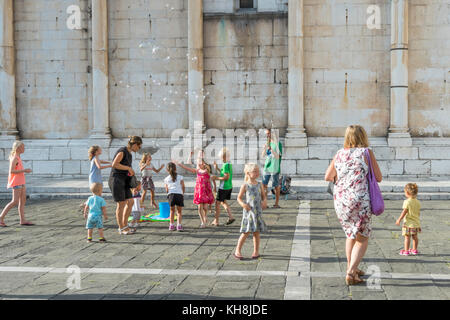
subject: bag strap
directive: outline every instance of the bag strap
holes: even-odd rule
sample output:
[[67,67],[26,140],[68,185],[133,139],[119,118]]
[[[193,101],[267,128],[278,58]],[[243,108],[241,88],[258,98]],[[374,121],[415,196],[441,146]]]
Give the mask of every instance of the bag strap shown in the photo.
[[368,148],[366,148],[364,153],[367,157],[368,161],[369,173],[371,176],[372,177],[374,177],[374,173],[371,161],[370,153]]

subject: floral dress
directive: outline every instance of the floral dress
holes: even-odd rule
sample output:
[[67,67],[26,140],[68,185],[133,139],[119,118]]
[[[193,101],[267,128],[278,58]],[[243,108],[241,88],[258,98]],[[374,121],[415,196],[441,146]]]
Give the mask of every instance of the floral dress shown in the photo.
[[262,218],[262,209],[261,202],[262,204],[261,191],[261,183],[258,182],[255,186],[249,183],[246,184],[246,199],[245,203],[251,207],[250,211],[243,210],[243,215],[242,219],[240,233],[256,232],[263,232],[267,230],[265,223]]
[[213,194],[212,191],[209,173],[206,171],[202,173],[200,170],[197,170],[197,178],[194,193],[194,198],[193,203],[198,205],[199,204],[211,204],[215,202],[215,199]]
[[335,159],[335,166],[337,173],[337,181],[334,190],[334,205],[337,216],[347,237],[351,239],[355,239],[358,232],[365,237],[369,237],[372,229],[371,222],[371,210],[369,189],[367,175],[369,169],[365,161],[364,152],[366,148],[351,148],[349,149],[342,149],[337,152]]

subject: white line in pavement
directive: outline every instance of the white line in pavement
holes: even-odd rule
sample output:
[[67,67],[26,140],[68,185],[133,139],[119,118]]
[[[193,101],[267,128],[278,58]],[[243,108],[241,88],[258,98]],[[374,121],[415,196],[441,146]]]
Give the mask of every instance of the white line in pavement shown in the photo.
[[[199,270],[177,269],[150,269],[128,268],[81,268],[80,272],[86,274],[131,274],[154,275],[184,275],[219,276],[253,276],[257,277],[266,276],[281,276],[291,278],[290,281],[294,278],[344,278],[345,273],[341,272],[335,272],[279,271],[253,271],[249,270],[245,271],[233,270]],[[450,280],[450,274],[432,274],[410,273],[382,273],[380,275],[380,279],[432,280]],[[17,273],[70,273],[67,268],[37,267],[0,266],[0,273],[4,272]]]
[[310,245],[310,201],[301,201],[299,207],[296,223],[296,227],[294,235],[288,271],[300,273],[300,276],[287,276],[285,289],[284,300],[311,300],[311,286]]

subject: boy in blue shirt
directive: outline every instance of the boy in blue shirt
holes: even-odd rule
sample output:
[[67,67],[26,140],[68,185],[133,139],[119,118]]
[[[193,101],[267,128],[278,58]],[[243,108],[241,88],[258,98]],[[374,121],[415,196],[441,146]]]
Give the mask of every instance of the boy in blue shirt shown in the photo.
[[[92,236],[94,227],[98,228],[99,234],[99,242],[106,242],[103,232],[103,222],[102,215],[105,220],[107,219],[106,210],[106,204],[105,200],[101,197],[103,185],[99,183],[92,183],[90,189],[93,194],[91,197],[89,197],[85,204],[84,211],[84,215],[85,219],[87,218],[86,228],[88,232],[87,242],[92,242]],[[87,211],[89,208],[89,215],[87,215]]]

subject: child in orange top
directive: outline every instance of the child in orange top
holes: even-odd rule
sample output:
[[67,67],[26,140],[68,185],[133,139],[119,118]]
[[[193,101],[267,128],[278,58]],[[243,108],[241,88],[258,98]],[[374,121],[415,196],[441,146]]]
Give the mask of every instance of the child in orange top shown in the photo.
[[20,154],[24,153],[25,149],[23,142],[19,141],[15,141],[12,148],[9,158],[10,162],[7,188],[13,188],[13,198],[11,202],[6,205],[2,212],[0,216],[0,227],[8,227],[4,222],[4,218],[12,207],[18,206],[18,209],[20,217],[20,224],[27,226],[34,225],[25,219],[24,212],[24,208],[26,200],[25,173],[30,173],[32,169],[24,169],[21,158],[20,159]]

